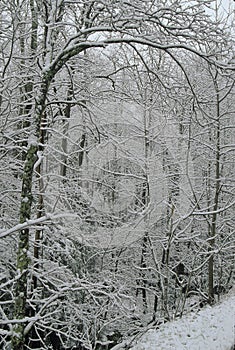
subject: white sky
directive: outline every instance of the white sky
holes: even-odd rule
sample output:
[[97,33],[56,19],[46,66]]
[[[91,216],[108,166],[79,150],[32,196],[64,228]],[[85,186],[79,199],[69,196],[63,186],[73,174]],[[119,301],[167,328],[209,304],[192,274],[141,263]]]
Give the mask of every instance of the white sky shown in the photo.
[[226,13],[228,13],[235,9],[235,1],[233,0],[215,0],[213,5],[213,8],[215,8],[215,5],[217,1],[217,6],[221,7],[224,11]]
[[213,0],[210,6],[211,10],[209,9],[207,9],[209,15],[210,13],[212,17],[213,16],[215,15],[214,9],[215,11],[216,2],[219,9],[219,19],[223,19],[222,18],[225,20],[227,19],[227,23],[225,22],[224,24],[226,23],[227,27],[231,27],[232,31],[230,32],[233,33],[235,32],[235,0]]

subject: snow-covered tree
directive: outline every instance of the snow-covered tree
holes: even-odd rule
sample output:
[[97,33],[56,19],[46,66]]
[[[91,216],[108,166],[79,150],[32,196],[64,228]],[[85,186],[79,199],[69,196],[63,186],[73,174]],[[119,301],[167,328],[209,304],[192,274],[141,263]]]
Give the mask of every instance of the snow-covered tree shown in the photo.
[[[194,217],[212,215],[209,237],[213,240],[219,207],[218,187],[223,182],[218,172],[221,167],[221,144],[217,142],[221,124],[213,136],[213,144],[216,156],[212,159],[213,182],[202,195],[213,193],[212,213],[202,213],[195,187],[198,183],[192,181],[192,161],[187,152],[187,146],[197,140],[197,134],[185,136],[183,129],[191,130],[184,118],[189,111],[200,123],[202,103],[200,92],[192,84],[201,80],[188,71],[188,64],[193,70],[196,59],[206,67],[215,90],[222,92],[225,79],[229,97],[232,90],[231,78],[232,66],[218,60],[217,45],[209,51],[207,44],[223,40],[223,31],[204,11],[207,2],[148,1],[32,0],[1,1],[1,12],[0,39],[1,81],[0,107],[1,111],[1,208],[2,219],[1,242],[1,346],[15,350],[82,347],[95,350],[127,331],[128,322],[135,326],[140,294],[144,313],[158,312],[157,299],[161,295],[164,314],[169,313],[172,275],[177,275],[175,268],[176,260],[170,261],[171,253],[175,254],[174,242],[183,238]],[[222,70],[228,75],[218,88],[213,69]],[[223,199],[230,210],[230,192]],[[184,92],[181,105],[176,94]],[[215,245],[212,241],[210,253],[210,258]],[[226,106],[226,115],[230,115],[230,107]],[[227,214],[224,222],[230,225]],[[159,292],[153,292],[157,284]],[[180,257],[177,264],[183,261]]]

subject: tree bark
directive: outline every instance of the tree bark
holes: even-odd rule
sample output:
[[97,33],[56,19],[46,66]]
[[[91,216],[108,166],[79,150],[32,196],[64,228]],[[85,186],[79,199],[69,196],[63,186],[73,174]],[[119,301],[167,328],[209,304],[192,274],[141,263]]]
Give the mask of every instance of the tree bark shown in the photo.
[[[26,306],[27,296],[28,272],[30,263],[29,254],[29,227],[20,231],[18,244],[18,248],[16,268],[18,274],[16,280],[14,292],[15,299],[14,308],[14,318],[23,321],[13,326],[12,345],[12,350],[23,350],[24,348],[25,337],[24,332],[25,323],[23,320],[27,315],[27,304]],[[31,215],[33,195],[32,190],[34,167],[38,157],[37,153],[39,149],[40,133],[42,120],[45,107],[46,96],[50,85],[51,79],[46,75],[43,80],[41,88],[41,95],[36,104],[35,133],[32,141],[29,140],[23,172],[20,213],[20,223],[23,223],[30,219]]]

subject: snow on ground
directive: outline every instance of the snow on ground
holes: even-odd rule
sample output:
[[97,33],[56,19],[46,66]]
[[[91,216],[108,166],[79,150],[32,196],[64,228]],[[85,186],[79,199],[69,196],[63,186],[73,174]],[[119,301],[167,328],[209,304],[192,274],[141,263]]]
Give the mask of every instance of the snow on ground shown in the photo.
[[226,297],[225,297],[221,303],[212,307],[208,306],[196,313],[191,313],[178,320],[164,324],[158,330],[152,329],[147,331],[131,349],[132,350],[233,350],[235,342],[235,287]]

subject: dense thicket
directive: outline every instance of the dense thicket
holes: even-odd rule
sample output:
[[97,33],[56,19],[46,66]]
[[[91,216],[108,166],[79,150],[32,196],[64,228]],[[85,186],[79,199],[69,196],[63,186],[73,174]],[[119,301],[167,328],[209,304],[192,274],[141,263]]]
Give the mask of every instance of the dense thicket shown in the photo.
[[230,16],[221,17],[220,9],[215,6],[215,14],[211,14],[214,2],[153,1],[25,0],[3,0],[0,5],[0,68],[1,150],[0,207],[1,218],[0,245],[0,346],[4,349],[108,349],[129,335],[137,333],[150,324],[156,325],[181,315],[189,309],[200,307],[205,303],[212,303],[232,286],[234,258],[234,80],[233,47]]

